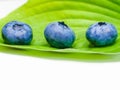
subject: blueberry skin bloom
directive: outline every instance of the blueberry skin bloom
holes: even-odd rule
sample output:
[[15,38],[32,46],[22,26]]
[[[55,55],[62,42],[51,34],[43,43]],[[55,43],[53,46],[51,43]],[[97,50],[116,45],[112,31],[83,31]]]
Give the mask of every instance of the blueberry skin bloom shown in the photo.
[[63,22],[52,22],[54,23],[50,23],[46,28],[44,32],[45,37],[47,41],[52,47],[64,49],[64,48],[68,48],[72,47],[73,42],[74,44],[75,39],[75,35],[73,31]]
[[4,40],[5,43],[13,45],[27,45],[31,43],[33,36],[32,32],[32,28],[28,25],[22,22],[16,21],[12,21],[8,23],[2,28],[2,36]]
[[115,42],[117,38],[118,34],[116,29],[112,24],[104,22],[98,22],[98,23],[91,25],[88,29],[86,33],[86,37],[91,44],[95,46],[102,47],[103,46],[107,46],[115,43]]

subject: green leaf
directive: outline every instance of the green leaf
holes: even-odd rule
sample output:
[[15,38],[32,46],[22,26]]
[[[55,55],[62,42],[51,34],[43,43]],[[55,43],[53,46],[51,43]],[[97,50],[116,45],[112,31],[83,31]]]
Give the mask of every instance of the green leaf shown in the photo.
[[[89,42],[86,40],[85,35],[87,28],[92,24],[101,21],[109,22],[115,25],[117,29],[119,34],[120,34],[120,0],[28,0],[28,2],[21,7],[16,10],[8,15],[8,16],[0,20],[0,31],[2,28],[7,22],[15,20],[21,21],[27,23],[32,27],[34,36],[31,45],[21,46],[23,45],[8,45],[3,43],[3,40],[1,36],[0,37],[0,46],[4,52],[3,47],[9,48],[7,47],[14,48],[28,50],[30,50],[29,53],[33,53],[33,49],[36,52],[43,52],[47,54],[53,52],[61,54],[70,53],[67,57],[70,57],[71,54],[76,56],[78,59],[82,56],[88,54],[96,54],[112,55],[119,54],[120,50],[120,36],[118,36],[118,38],[115,44],[111,46],[98,48],[96,47],[91,47],[89,46]],[[76,40],[74,44],[73,43],[73,48],[63,49],[58,49],[50,47],[46,41],[44,37],[44,30],[48,23],[53,22],[55,21],[65,21],[65,23],[69,25],[74,31],[76,35]],[[91,57],[93,58],[95,56],[94,55]]]

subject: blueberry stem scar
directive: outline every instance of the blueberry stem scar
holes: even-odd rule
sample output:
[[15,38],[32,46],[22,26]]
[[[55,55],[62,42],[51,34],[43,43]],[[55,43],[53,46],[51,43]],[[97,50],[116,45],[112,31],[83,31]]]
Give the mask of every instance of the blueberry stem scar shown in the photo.
[[98,23],[100,26],[105,25],[107,24],[104,22],[98,22]]
[[64,26],[68,27],[64,22],[63,20],[62,22],[58,22],[59,24]]
[[20,30],[24,27],[22,26],[24,25],[17,24],[13,25],[13,29],[16,30]]

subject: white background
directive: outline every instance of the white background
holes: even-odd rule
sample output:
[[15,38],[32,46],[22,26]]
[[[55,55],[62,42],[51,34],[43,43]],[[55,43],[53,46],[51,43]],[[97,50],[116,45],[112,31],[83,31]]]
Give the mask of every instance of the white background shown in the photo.
[[[13,55],[8,54],[0,53],[0,90],[120,90],[120,62],[102,63],[97,63],[77,62],[71,61],[57,60],[48,60],[46,59],[21,56]],[[0,18],[1,18],[8,14],[8,13],[24,3],[25,2],[27,2],[24,0],[0,0]]]

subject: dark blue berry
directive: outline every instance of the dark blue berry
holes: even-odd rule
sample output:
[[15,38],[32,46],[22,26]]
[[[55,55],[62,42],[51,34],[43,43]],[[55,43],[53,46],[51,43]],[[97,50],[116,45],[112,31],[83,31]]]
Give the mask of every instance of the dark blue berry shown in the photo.
[[14,21],[12,21],[8,23],[2,28],[2,36],[3,38],[5,43],[15,45],[26,45],[31,43],[33,37],[32,30],[32,29],[29,25],[22,22]]
[[88,29],[86,33],[86,37],[91,44],[95,46],[107,46],[115,43],[116,40],[118,35],[117,31],[114,25],[110,24],[111,23],[102,22],[98,22],[98,23],[91,25]]
[[75,40],[75,35],[73,31],[63,22],[52,22],[54,23],[50,23],[46,28],[44,32],[45,37],[47,41],[52,47],[59,48],[68,48],[72,47],[72,45]]

